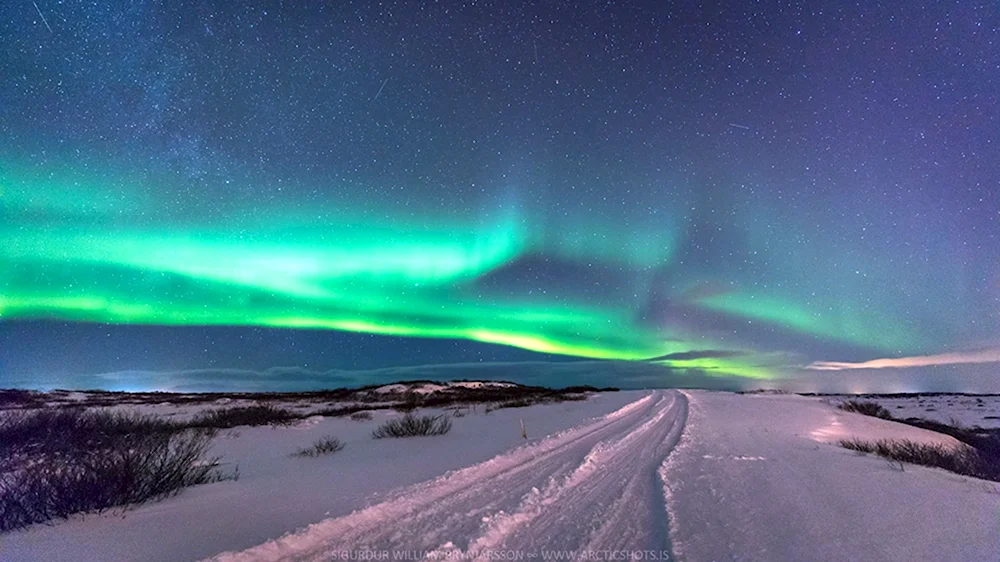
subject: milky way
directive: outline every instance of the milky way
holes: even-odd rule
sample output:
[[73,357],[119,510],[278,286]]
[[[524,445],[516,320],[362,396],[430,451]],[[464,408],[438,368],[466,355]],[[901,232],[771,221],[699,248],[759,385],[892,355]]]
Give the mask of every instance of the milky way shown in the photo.
[[[387,335],[365,367],[460,360],[485,353],[488,360],[523,359],[520,349],[565,358],[644,360],[700,374],[774,380],[814,362],[859,362],[995,346],[1000,330],[1000,21],[994,5],[808,8],[779,2],[701,10],[654,3],[439,4],[152,2],[97,6],[41,2],[0,6],[0,345],[0,367],[25,376],[63,356],[66,372],[127,368],[267,367],[292,364],[345,368],[356,367],[349,340],[316,338],[317,332]],[[287,344],[277,356],[249,358],[263,328]],[[152,357],[150,330],[170,330],[175,358]],[[433,339],[456,343],[427,353]]]

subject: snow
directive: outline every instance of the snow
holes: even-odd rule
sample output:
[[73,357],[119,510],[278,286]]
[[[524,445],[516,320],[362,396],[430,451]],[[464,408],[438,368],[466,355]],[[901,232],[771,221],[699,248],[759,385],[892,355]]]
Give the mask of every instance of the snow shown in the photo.
[[[530,443],[614,411],[637,398],[634,393],[601,393],[584,400],[496,410],[484,415],[484,407],[468,408],[464,416],[454,419],[451,433],[437,437],[373,440],[370,432],[382,421],[403,414],[390,410],[372,410],[373,421],[355,421],[348,418],[325,418],[317,424],[313,417],[288,427],[241,427],[222,432],[215,440],[212,455],[220,455],[224,471],[239,467],[240,479],[195,487],[164,501],[142,505],[124,514],[115,512],[41,525],[20,532],[0,534],[0,560],[7,562],[100,560],[104,562],[133,560],[154,561],[196,560],[227,550],[245,549],[331,516],[346,515],[398,487],[413,485],[486,460],[522,444],[520,421],[524,420]],[[326,435],[333,435],[346,444],[345,449],[332,455],[314,458],[292,458],[290,454]],[[190,416],[214,404],[162,408],[154,404],[135,408],[148,413],[176,413],[178,417]],[[437,414],[441,411],[421,409],[419,413]]]
[[[860,455],[836,445],[841,438],[901,438],[960,447],[951,437],[836,409],[827,398],[667,390],[602,393],[583,402],[569,402],[484,412],[469,410],[446,436],[395,440],[371,440],[370,431],[381,421],[400,413],[377,410],[372,421],[312,417],[290,427],[237,428],[217,438],[215,448],[226,468],[239,464],[240,480],[195,487],[169,500],[140,507],[125,514],[94,515],[0,536],[0,558],[7,560],[189,560],[210,557],[220,560],[331,560],[344,553],[400,552],[455,559],[509,552],[569,551],[608,556],[641,549],[649,559],[714,560],[956,560],[1000,560],[995,516],[1000,506],[998,485],[909,464],[901,471],[873,455]],[[333,456],[303,459],[288,454],[324,435],[334,435],[348,446]],[[520,439],[521,419],[531,439]]]
[[413,392],[417,394],[429,394],[452,390],[456,388],[471,389],[494,388],[507,388],[517,386],[511,383],[484,381],[462,381],[460,382],[448,382],[443,384],[431,383],[407,383],[409,384],[398,383],[381,386],[372,391],[378,394],[400,394],[409,392]]
[[410,390],[414,390],[420,387],[415,387],[402,384],[391,384],[389,385],[385,385],[374,389],[374,392],[380,394],[389,394],[402,393],[406,392]]
[[837,439],[855,437],[866,439],[900,438],[958,446],[952,438],[916,428],[834,409],[819,399],[796,396],[746,396],[690,391],[688,429],[663,469],[674,554],[683,560],[944,561],[995,560],[1000,559],[995,518],[1000,501],[996,485],[928,468],[907,465],[901,472],[876,456],[859,454],[833,445]]
[[665,551],[666,514],[654,475],[681,434],[686,408],[685,398],[675,391],[655,392],[599,419],[430,482],[406,489],[378,504],[343,517],[327,519],[302,531],[239,553],[219,554],[220,561],[325,560],[331,551],[422,551],[432,558],[447,555],[533,549],[537,543],[537,528],[559,530],[548,537],[546,548],[572,550],[587,546]]
[[509,388],[518,386],[512,383],[508,383],[491,381],[460,381],[456,382],[447,383],[452,387],[466,388],[470,389],[491,388]]

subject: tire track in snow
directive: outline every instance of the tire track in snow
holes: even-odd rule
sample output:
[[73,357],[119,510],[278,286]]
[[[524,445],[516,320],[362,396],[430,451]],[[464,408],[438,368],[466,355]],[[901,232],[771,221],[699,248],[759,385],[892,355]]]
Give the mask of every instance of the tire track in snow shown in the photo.
[[[622,452],[622,444],[640,434],[646,427],[662,418],[668,410],[661,408],[667,398],[662,396],[652,407],[660,412],[636,430],[598,443],[568,475],[561,479],[553,476],[543,491],[535,487],[524,497],[515,511],[511,513],[501,512],[489,518],[485,532],[473,541],[466,550],[473,552],[500,548],[504,541],[536,519],[553,509],[553,505],[560,503],[567,494],[571,494],[581,484],[586,482],[603,464],[605,459]],[[453,548],[445,548],[446,552]]]
[[470,544],[467,551],[477,552],[510,548],[568,550],[665,550],[669,548],[667,521],[657,472],[679,436],[684,424],[678,422],[679,406],[677,394],[664,394],[652,408],[653,416],[638,427],[597,444],[574,471],[558,485],[551,485],[543,492],[532,491],[514,513],[496,518],[485,533]]
[[496,548],[529,550],[550,549],[570,550],[619,548],[664,550],[669,548],[666,511],[658,471],[682,432],[687,410],[686,397],[674,391],[656,391],[606,416],[431,481],[405,489],[385,501],[342,517],[329,519],[242,552],[219,554],[216,561],[328,560],[331,552],[350,550],[435,551],[439,553],[472,552]]

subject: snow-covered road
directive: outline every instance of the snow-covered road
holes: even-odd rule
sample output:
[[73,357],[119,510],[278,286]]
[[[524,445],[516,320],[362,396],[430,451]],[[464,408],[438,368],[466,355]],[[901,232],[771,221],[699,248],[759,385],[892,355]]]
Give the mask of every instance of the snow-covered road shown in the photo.
[[216,559],[228,561],[299,560],[331,560],[344,553],[377,555],[388,552],[448,557],[493,556],[502,551],[529,553],[581,552],[646,551],[663,560],[670,551],[668,523],[660,468],[682,434],[687,414],[687,398],[679,392],[666,390],[654,392],[608,415],[481,463],[401,491],[385,501],[342,517],[332,518],[242,552],[221,554]]

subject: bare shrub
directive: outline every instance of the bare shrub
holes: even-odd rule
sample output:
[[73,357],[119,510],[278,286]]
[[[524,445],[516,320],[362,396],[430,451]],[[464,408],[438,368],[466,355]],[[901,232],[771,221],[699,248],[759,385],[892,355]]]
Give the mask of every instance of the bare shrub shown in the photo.
[[101,410],[86,410],[82,408],[65,408],[7,412],[0,416],[0,472],[22,464],[23,457],[34,455],[52,455],[83,449],[100,450],[130,435],[154,435],[175,433],[183,428],[181,424],[132,412],[112,412]]
[[888,420],[894,419],[888,409],[875,402],[871,401],[848,400],[842,403],[838,407],[843,410]]
[[326,436],[318,440],[308,447],[298,449],[292,456],[301,457],[317,457],[323,455],[332,454],[343,449],[346,446],[339,440],[332,436]]
[[[873,453],[891,461],[941,468],[959,474],[994,481],[1000,481],[1000,464],[975,448],[963,445],[957,449],[936,444],[919,443],[907,440],[891,440],[867,441],[856,439],[840,441],[841,446],[858,452]],[[897,469],[902,470],[901,463]]]
[[301,418],[302,414],[297,414],[287,409],[265,404],[260,405],[239,406],[217,409],[200,413],[189,423],[193,427],[222,428],[229,428],[241,426],[255,426],[277,424],[286,424]]
[[389,420],[385,422],[373,431],[372,435],[374,439],[442,435],[448,433],[452,425],[449,417],[441,415],[435,416],[422,416],[418,417],[408,413],[402,417]]
[[143,415],[72,409],[60,411],[57,415],[44,411],[12,418],[6,416],[0,423],[0,457],[5,459],[0,468],[0,532],[74,514],[142,503],[175,494],[185,487],[228,478],[216,469],[218,459],[204,459],[216,431],[208,429],[186,430],[174,424]]

